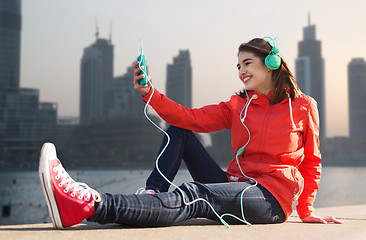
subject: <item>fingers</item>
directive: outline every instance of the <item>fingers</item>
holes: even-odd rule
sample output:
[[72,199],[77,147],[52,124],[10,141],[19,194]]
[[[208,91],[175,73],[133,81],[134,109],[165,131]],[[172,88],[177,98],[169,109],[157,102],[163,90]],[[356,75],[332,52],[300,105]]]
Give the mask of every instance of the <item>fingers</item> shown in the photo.
[[143,74],[139,75],[139,74],[141,71],[142,68],[143,70],[143,66],[141,66],[141,70],[139,67],[139,62],[136,62],[133,66],[134,72],[134,76],[133,81],[134,79],[134,85],[137,84],[139,84],[139,81],[145,77],[145,74]]
[[[139,72],[140,74],[141,70],[144,70],[144,66],[139,66],[139,62],[137,62],[133,65],[134,73],[134,84],[139,83],[139,80],[143,79],[145,76],[145,74],[143,74],[139,75]],[[148,80],[148,82],[150,81],[151,83],[151,77],[149,76],[147,76]]]
[[331,223],[342,224],[343,222],[339,220],[332,216],[321,217],[313,216],[309,216],[301,220],[305,223],[320,223],[324,224]]
[[136,62],[133,66],[134,72],[134,76],[142,76],[146,75],[144,74],[139,75],[142,70],[144,70],[144,66],[139,66],[139,62]]
[[143,79],[145,75],[143,74],[141,75],[134,76],[133,81],[134,79],[134,85],[137,84],[138,84],[141,82],[139,81]]
[[135,73],[138,68],[138,66],[139,62],[135,62],[133,66],[133,68],[135,71]]
[[142,65],[140,70],[139,64],[139,62],[136,62],[133,66],[134,72],[134,76],[137,76],[141,71],[142,68],[143,70],[143,66]]
[[331,223],[342,224],[343,222],[339,220],[332,216],[327,216],[322,218],[328,223]]
[[[152,81],[150,76],[147,76],[147,83],[144,85],[140,85],[140,80],[142,80],[145,76],[143,73],[142,75],[134,76],[133,81],[134,79],[134,85],[136,90],[137,88],[135,87],[141,88],[139,87],[146,86],[144,87],[148,86],[148,87],[152,86]],[[136,86],[137,85],[139,86]]]
[[[139,62],[137,62],[133,65],[134,73],[133,81],[134,87],[135,89],[142,93],[143,96],[145,96],[150,92],[151,88],[151,77],[149,76],[147,76],[148,80],[148,83],[144,85],[140,85],[140,80],[142,80],[145,76],[145,74],[138,75],[141,71],[141,70],[139,66]],[[143,66],[140,67],[143,69]]]
[[327,222],[321,218],[316,216],[309,216],[304,218],[301,220],[305,223],[321,223],[326,224]]

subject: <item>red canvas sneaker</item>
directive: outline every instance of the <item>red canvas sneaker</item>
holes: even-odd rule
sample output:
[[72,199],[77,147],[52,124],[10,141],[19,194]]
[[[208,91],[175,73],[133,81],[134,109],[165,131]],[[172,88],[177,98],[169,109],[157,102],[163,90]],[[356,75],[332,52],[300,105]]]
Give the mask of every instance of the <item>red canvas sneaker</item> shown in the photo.
[[76,182],[71,178],[65,170],[60,162],[57,158],[55,146],[51,143],[45,143],[42,148],[40,156],[39,170],[39,174],[44,194],[47,204],[50,218],[55,228],[62,229],[79,223],[85,219],[90,218],[94,213],[94,202],[101,202],[101,197],[99,193],[85,184]]

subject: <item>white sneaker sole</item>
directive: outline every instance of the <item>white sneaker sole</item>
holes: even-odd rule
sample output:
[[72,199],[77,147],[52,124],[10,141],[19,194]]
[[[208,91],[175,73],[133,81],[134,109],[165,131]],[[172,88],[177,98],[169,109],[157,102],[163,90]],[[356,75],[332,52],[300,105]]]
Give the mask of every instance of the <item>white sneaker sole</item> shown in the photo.
[[49,214],[51,221],[55,228],[60,229],[65,229],[62,223],[61,218],[57,204],[54,194],[52,183],[50,178],[49,167],[49,161],[57,158],[55,146],[51,143],[45,143],[41,149],[39,165],[39,174],[42,187],[43,191],[47,204]]

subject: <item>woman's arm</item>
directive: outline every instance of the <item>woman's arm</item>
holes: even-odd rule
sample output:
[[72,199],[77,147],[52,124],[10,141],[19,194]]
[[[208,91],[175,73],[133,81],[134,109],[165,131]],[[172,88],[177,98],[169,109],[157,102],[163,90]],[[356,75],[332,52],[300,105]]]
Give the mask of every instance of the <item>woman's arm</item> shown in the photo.
[[[231,112],[229,104],[226,102],[222,102],[219,104],[205,106],[201,108],[193,109],[183,106],[173,101],[155,89],[149,84],[141,86],[138,81],[144,77],[144,75],[138,76],[139,71],[137,62],[134,66],[134,88],[142,93],[142,99],[146,102],[150,99],[149,105],[157,112],[160,117],[170,124],[179,127],[198,132],[211,132],[223,129],[229,129],[231,126]],[[148,80],[151,80],[150,76]]]
[[299,170],[302,175],[304,179],[304,187],[303,191],[298,200],[297,211],[299,216],[303,222],[310,223],[325,223],[329,222],[338,223],[343,223],[331,216],[323,217],[319,217],[314,215],[314,210],[313,205],[318,190],[318,186],[320,179],[322,166],[321,165],[321,155],[319,149],[319,118],[318,113],[317,104],[315,100],[311,99],[308,111],[308,117],[306,125],[305,123],[304,136],[304,158],[303,162],[299,165]]

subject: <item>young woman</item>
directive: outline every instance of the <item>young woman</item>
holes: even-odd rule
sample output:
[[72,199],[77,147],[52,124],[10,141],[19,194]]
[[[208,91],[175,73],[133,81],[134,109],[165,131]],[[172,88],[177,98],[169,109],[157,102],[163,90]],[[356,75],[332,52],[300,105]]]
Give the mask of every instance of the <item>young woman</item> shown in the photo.
[[[44,144],[41,152],[39,172],[51,219],[55,227],[60,229],[77,224],[85,219],[101,223],[115,223],[144,226],[163,226],[194,218],[222,219],[227,223],[239,223],[241,219],[252,224],[283,223],[292,212],[293,201],[298,200],[297,211],[303,222],[333,223],[342,223],[333,217],[319,217],[314,214],[313,204],[318,188],[321,171],[321,158],[319,150],[319,122],[316,102],[310,97],[300,92],[295,80],[286,63],[278,54],[275,40],[257,38],[240,45],[238,53],[238,75],[246,90],[232,96],[229,101],[196,109],[190,109],[176,103],[152,88],[151,84],[139,85],[139,81],[145,76],[139,74],[138,62],[134,66],[134,88],[141,92],[143,100],[149,103],[162,118],[172,125],[167,131],[170,137],[170,142],[159,161],[159,169],[172,181],[183,158],[195,182],[183,184],[173,192],[167,192],[170,184],[163,179],[155,167],[147,182],[147,194],[122,195],[100,194],[83,183],[76,183],[66,172],[57,158],[55,147],[49,143]],[[222,129],[230,129],[232,148],[237,157],[229,162],[227,171],[223,171],[207,152],[192,132],[212,132]],[[166,145],[166,137],[161,148]],[[228,216],[229,213],[237,217]]]

